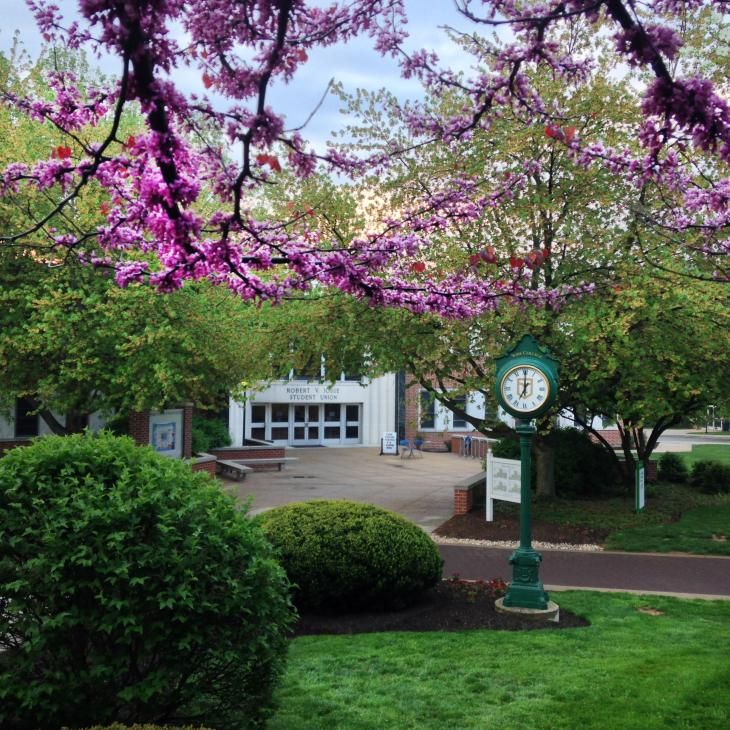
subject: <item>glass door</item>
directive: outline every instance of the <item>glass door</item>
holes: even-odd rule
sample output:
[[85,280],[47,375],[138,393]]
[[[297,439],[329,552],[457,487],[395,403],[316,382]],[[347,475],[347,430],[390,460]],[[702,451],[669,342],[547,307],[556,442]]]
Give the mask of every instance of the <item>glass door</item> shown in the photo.
[[324,438],[327,443],[334,444],[340,444],[342,440],[342,425],[341,421],[342,413],[342,406],[338,403],[328,403],[324,405]]
[[343,443],[352,444],[356,444],[361,442],[361,408],[360,404],[347,404],[345,407],[345,431]]
[[291,430],[291,443],[298,446],[317,445],[321,443],[321,420],[320,413],[321,409],[320,405],[298,405],[293,404],[291,407],[292,423]]

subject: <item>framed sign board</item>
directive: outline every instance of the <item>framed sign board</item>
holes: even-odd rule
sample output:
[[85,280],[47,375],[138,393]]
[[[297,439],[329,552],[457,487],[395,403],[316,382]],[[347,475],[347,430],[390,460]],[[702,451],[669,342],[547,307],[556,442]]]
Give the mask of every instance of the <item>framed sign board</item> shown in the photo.
[[398,455],[398,438],[396,432],[383,432],[381,443],[381,455],[386,454]]
[[517,503],[521,502],[521,461],[493,457],[491,451],[487,453],[486,486],[486,521],[493,521],[493,500],[497,499]]

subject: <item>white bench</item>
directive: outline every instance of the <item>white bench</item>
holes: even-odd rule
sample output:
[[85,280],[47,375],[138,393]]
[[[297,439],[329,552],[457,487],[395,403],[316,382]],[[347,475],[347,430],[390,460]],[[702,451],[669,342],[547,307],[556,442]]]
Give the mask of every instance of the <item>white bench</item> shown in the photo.
[[267,465],[277,465],[280,472],[284,464],[298,461],[298,457],[272,457],[270,458],[248,458],[236,459],[235,463],[245,465],[250,465],[251,468],[258,464]]
[[247,473],[252,472],[252,468],[244,465],[235,461],[225,460],[218,460],[216,465],[219,472],[223,477],[234,479],[236,482],[245,478]]

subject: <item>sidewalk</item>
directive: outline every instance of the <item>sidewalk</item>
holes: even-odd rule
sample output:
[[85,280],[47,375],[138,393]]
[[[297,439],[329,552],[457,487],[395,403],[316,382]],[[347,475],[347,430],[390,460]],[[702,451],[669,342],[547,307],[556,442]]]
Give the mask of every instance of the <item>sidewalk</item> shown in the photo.
[[[730,599],[730,558],[666,554],[652,554],[608,552],[584,552],[540,550],[543,560],[540,570],[540,579],[548,591],[576,588],[654,593],[684,597]],[[513,550],[499,548],[450,545],[438,545],[444,561],[444,577],[458,573],[462,579],[486,579],[501,577],[510,582],[513,568],[507,562]]]

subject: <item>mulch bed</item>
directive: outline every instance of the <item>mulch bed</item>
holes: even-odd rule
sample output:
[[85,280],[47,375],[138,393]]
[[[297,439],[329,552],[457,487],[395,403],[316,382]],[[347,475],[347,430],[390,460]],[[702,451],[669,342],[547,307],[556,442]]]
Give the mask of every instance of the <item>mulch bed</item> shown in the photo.
[[397,631],[459,631],[467,629],[510,630],[563,629],[589,626],[589,622],[581,617],[561,609],[558,622],[528,620],[497,612],[494,606],[495,594],[487,582],[470,582],[458,580],[444,580],[426,595],[419,603],[404,610],[380,612],[365,612],[329,615],[315,614],[303,614],[294,628],[294,636],[329,634],[350,634]]
[[[519,518],[517,514],[512,515],[496,514],[493,522],[486,522],[483,507],[466,514],[454,516],[433,531],[438,537],[498,541],[519,541]],[[581,544],[602,544],[610,533],[610,529],[590,528],[577,526],[553,524],[534,519],[532,519],[532,540],[546,543]]]

